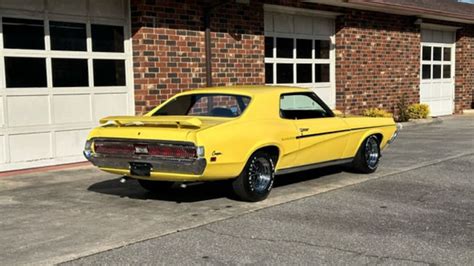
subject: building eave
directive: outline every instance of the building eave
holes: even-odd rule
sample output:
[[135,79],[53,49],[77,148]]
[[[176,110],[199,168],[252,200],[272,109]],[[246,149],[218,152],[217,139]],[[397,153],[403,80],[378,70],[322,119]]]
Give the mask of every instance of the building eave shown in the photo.
[[373,11],[399,15],[414,16],[421,18],[461,23],[470,24],[474,24],[474,15],[469,16],[454,13],[420,7],[401,5],[394,2],[385,2],[361,0],[304,0],[301,2],[312,3],[357,9],[362,10]]

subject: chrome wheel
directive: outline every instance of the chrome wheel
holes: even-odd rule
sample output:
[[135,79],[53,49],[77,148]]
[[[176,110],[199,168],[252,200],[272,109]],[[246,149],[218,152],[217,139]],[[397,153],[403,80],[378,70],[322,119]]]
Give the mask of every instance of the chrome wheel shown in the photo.
[[273,171],[273,167],[271,162],[265,158],[260,157],[258,158],[254,158],[249,168],[249,179],[250,189],[258,193],[262,193],[266,191],[271,187]]
[[378,141],[377,141],[376,137],[373,136],[368,138],[365,144],[365,153],[364,153],[367,166],[371,169],[375,169],[377,167],[379,159],[380,154]]
[[263,200],[268,196],[273,186],[274,178],[274,159],[267,153],[263,151],[257,151],[251,155],[240,175],[232,182],[232,186],[235,193],[241,200],[252,202],[255,202]]

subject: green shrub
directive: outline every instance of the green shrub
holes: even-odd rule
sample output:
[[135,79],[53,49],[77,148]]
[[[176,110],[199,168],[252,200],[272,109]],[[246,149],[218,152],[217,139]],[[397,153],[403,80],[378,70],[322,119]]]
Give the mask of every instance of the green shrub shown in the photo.
[[408,107],[406,99],[407,96],[406,93],[404,93],[397,104],[398,110],[398,114],[397,121],[400,122],[405,122],[409,121],[410,117],[409,116]]
[[394,116],[390,113],[382,109],[376,108],[370,108],[363,111],[363,115],[369,117],[392,117]]
[[413,104],[409,106],[408,107],[408,114],[410,119],[422,119],[427,118],[430,112],[429,107],[427,104]]

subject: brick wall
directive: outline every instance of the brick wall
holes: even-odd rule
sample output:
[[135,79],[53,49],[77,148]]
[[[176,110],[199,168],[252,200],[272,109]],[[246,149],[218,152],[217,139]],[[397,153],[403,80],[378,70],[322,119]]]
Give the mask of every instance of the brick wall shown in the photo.
[[419,102],[420,31],[413,23],[413,18],[372,12],[356,11],[350,11],[336,20],[336,95],[337,109],[349,113],[359,113],[366,108],[377,107],[396,113],[396,105],[399,101],[402,94],[406,93],[408,102],[412,103]]
[[[251,0],[250,6],[238,4],[232,1],[216,9],[211,19],[213,85],[252,84],[264,84],[264,26],[262,2],[304,8],[339,12],[344,14],[336,19],[336,103],[338,109],[347,113],[359,113],[366,108],[379,107],[396,113],[396,105],[403,93],[407,94],[409,103],[419,102],[420,42],[420,30],[411,17],[309,4],[294,0]],[[206,86],[204,30],[203,25],[203,1],[193,0],[131,0],[133,39],[136,112],[140,114],[145,112],[180,91]],[[469,108],[473,99],[473,31],[471,26],[470,30],[463,30],[458,33],[456,62],[456,110]]]
[[[177,0],[173,1],[153,0],[131,0],[132,33],[136,110],[136,114],[142,114],[180,91],[206,86],[204,30],[203,21],[203,1]],[[216,9],[211,21],[213,84],[218,85],[247,84],[260,84],[264,82],[264,70],[263,59],[264,55],[263,20],[263,5],[258,5],[252,8],[232,2]]]
[[469,27],[465,27],[462,29],[458,30],[456,40],[456,61],[455,84],[455,109],[457,113],[459,113],[466,109],[474,108],[474,25]]

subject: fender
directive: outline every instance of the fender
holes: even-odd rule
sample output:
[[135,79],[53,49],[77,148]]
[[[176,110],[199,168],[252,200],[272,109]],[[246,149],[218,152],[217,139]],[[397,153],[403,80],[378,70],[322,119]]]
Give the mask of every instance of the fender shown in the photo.
[[384,133],[383,135],[382,129],[381,131],[380,128],[375,128],[373,129],[367,130],[358,141],[357,146],[358,147],[360,147],[365,139],[371,135],[378,134],[382,135],[382,139],[380,143],[381,145],[379,146],[382,146],[383,141],[386,141],[383,138]]
[[277,163],[275,166],[274,164],[274,166],[276,170],[279,162],[280,162],[281,157],[285,150],[284,149],[279,143],[275,142],[261,142],[263,143],[258,143],[251,148],[253,149],[249,149],[249,153],[248,151],[245,157],[245,160],[241,168],[240,172],[243,172],[242,171],[249,159],[251,155],[260,149],[271,146],[274,146],[278,148],[279,152]]

